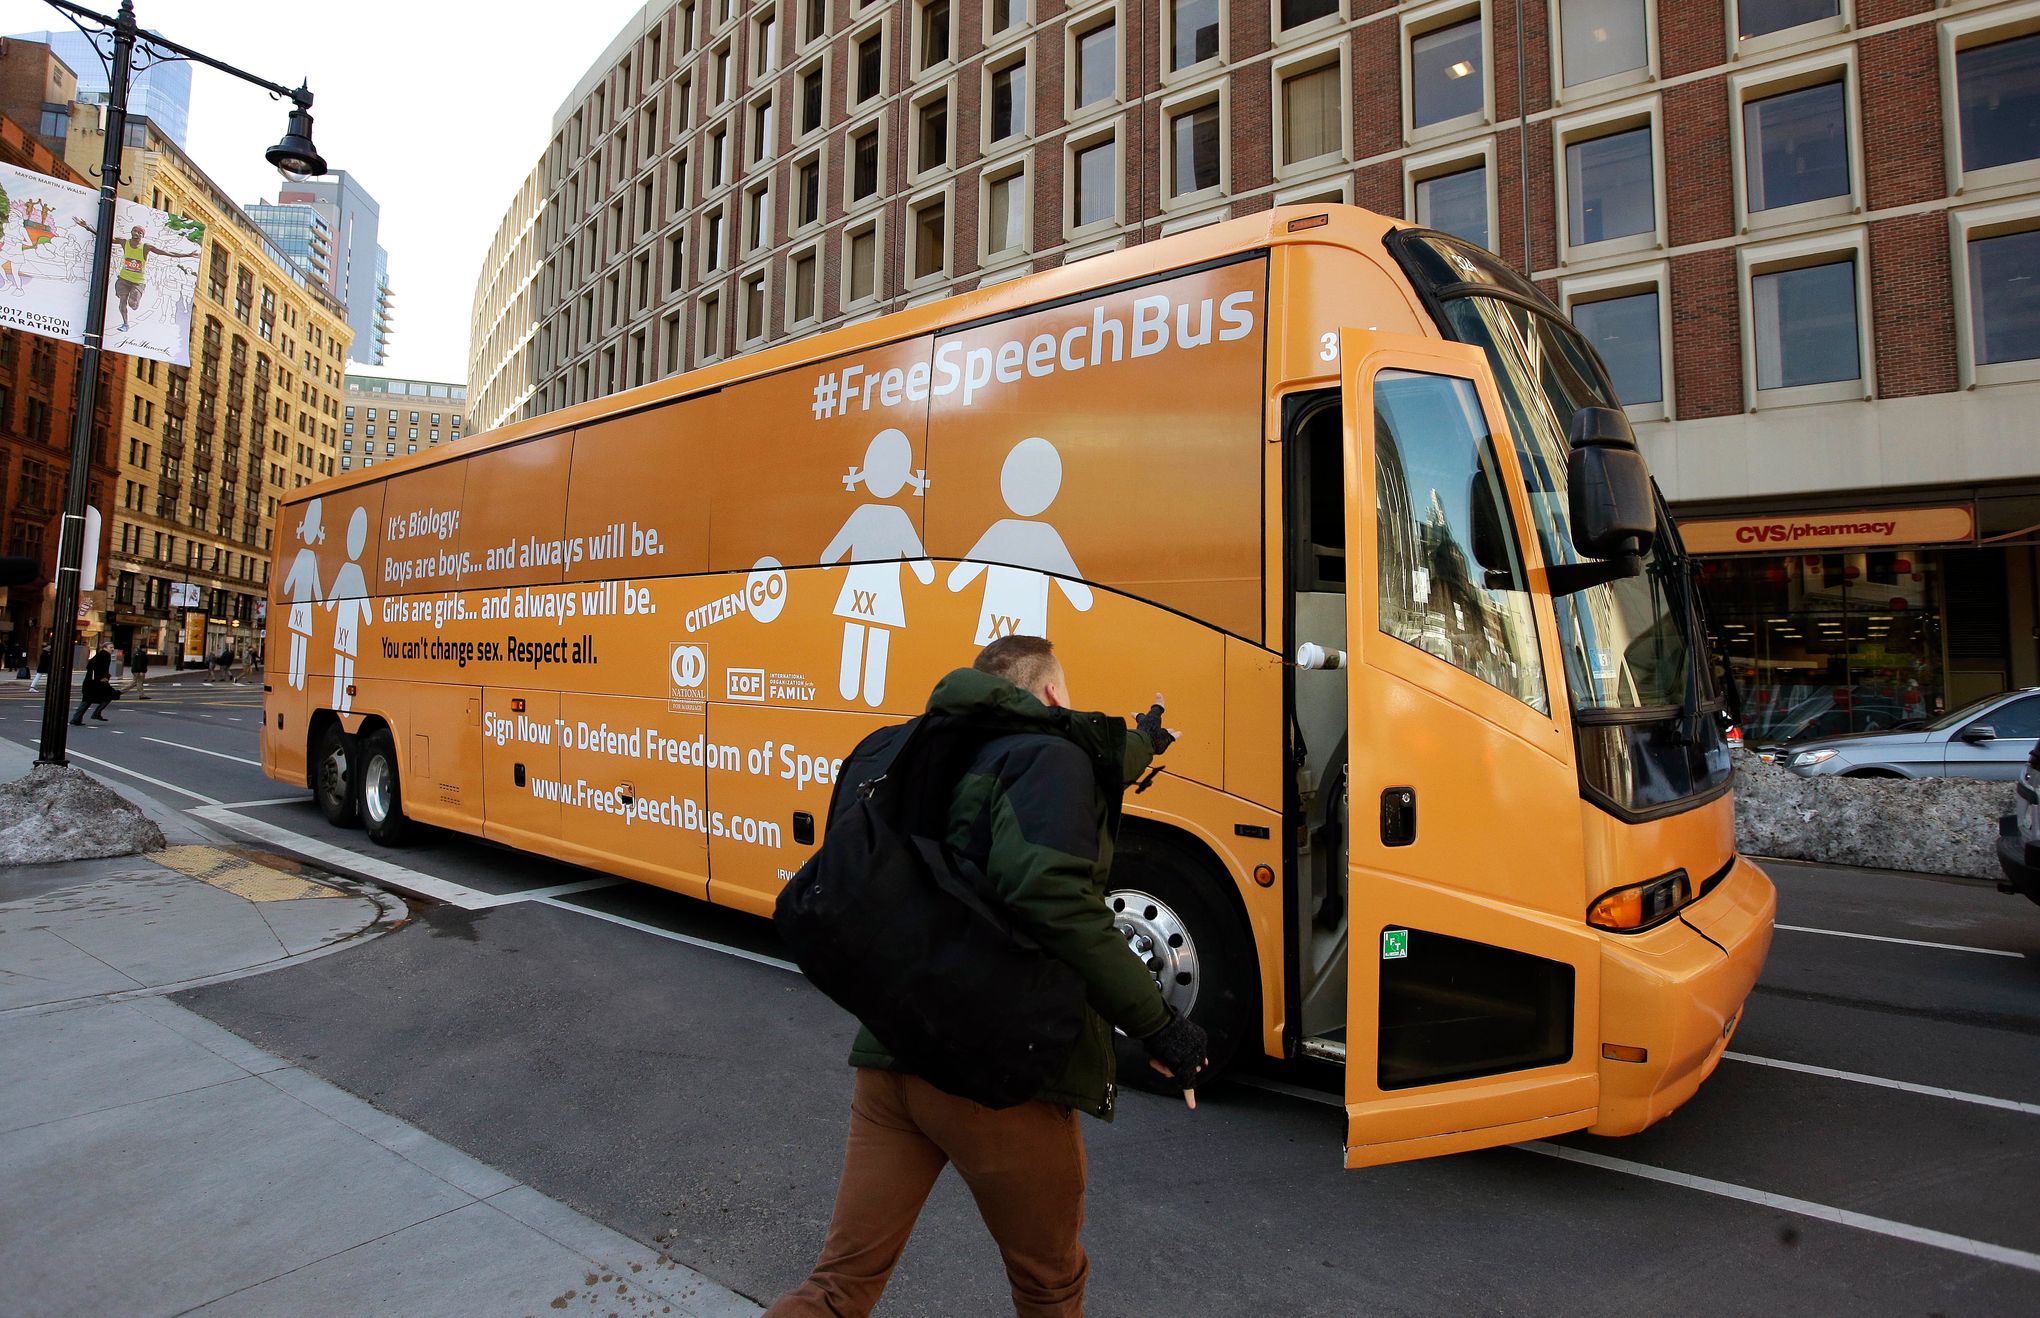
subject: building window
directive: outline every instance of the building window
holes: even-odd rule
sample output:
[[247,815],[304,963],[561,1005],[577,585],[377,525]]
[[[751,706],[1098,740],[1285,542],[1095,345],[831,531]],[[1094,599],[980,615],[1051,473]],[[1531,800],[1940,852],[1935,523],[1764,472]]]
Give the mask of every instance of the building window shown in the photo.
[[746,195],[746,224],[745,235],[748,251],[755,252],[768,246],[770,242],[770,200],[769,187],[759,187]]
[[1414,186],[1415,217],[1419,225],[1450,234],[1485,247],[1492,245],[1489,209],[1489,179],[1487,166],[1484,162],[1419,179]]
[[1646,68],[1648,61],[1648,20],[1645,0],[1560,0],[1560,26],[1563,86],[1570,88]]
[[749,342],[762,339],[767,331],[766,306],[766,277],[761,272],[746,277],[742,284],[742,301],[743,311],[742,334],[745,341]]
[[945,199],[938,197],[915,208],[914,215],[913,277],[918,280],[940,276],[947,266],[947,232]]
[[712,104],[721,104],[730,98],[732,91],[732,52],[726,44],[712,55],[712,71],[711,92]]
[[777,68],[778,54],[776,13],[768,11],[755,22],[756,69],[759,76],[768,75]]
[[668,238],[666,246],[666,265],[668,278],[667,287],[668,292],[676,292],[683,288],[686,282],[685,242],[683,234],[675,233]]
[[2040,227],[2019,231],[1968,237],[1965,241],[1973,359],[1977,367],[2040,360]]
[[2040,33],[1960,50],[1955,56],[1960,124],[1961,169],[1970,172],[2040,157]]
[[1342,151],[1343,98],[1341,84],[1341,65],[1334,61],[1309,70],[1280,76],[1281,162],[1287,167]]
[[1620,403],[1629,409],[1662,404],[1664,398],[1661,335],[1661,312],[1659,292],[1654,289],[1572,304],[1571,319],[1606,365]]
[[796,258],[792,264],[791,321],[797,324],[814,320],[817,314],[817,295],[818,261],[816,255],[811,251]]
[[995,70],[990,75],[990,93],[989,141],[996,142],[1025,132],[1027,121],[1028,69],[1024,60]]
[[1839,80],[1746,101],[1742,108],[1747,210],[1755,213],[1851,194],[1847,117],[1844,82]]
[[1756,367],[1756,388],[1764,391],[1860,380],[1861,370],[1856,259],[1848,259],[1752,274],[1750,282]]
[[919,35],[920,52],[917,67],[924,71],[935,67],[949,60],[951,47],[951,9],[949,0],[923,0],[920,10]]
[[724,252],[724,213],[719,209],[709,213],[704,220],[704,272],[713,273],[722,267]]
[[875,30],[857,44],[856,101],[861,103],[879,95],[882,88],[883,65],[882,60],[883,32]]
[[871,300],[877,296],[876,266],[877,238],[875,226],[868,226],[848,236],[847,241],[846,268],[847,302],[854,303]]
[[1286,31],[1320,19],[1337,15],[1339,8],[1338,0],[1281,0],[1279,11],[1279,24],[1281,29]]
[[774,103],[768,96],[754,105],[752,113],[752,146],[751,157],[754,162],[761,162],[770,158],[774,151],[775,120]]
[[1482,21],[1477,15],[1449,25],[1409,36],[1411,123],[1414,128],[1424,128],[1480,113],[1485,107],[1485,80]]
[[1647,125],[1585,140],[1568,141],[1565,148],[1569,244],[1576,247],[1654,231],[1656,226],[1652,133]]
[[991,0],[989,8],[989,30],[993,33],[1003,32],[1017,25],[1024,24],[1028,18],[1028,0]]
[[825,91],[825,72],[822,64],[817,64],[804,73],[802,79],[800,132],[804,134],[819,130],[823,124],[826,100]]
[[1837,17],[1840,13],[1840,0],[1737,0],[1739,36],[1744,39],[1763,36],[1823,19]]
[[875,195],[878,187],[880,143],[880,130],[876,125],[852,138],[851,149],[852,163],[851,200],[855,202]]
[[1116,48],[1116,25],[1108,20],[1077,35],[1075,41],[1077,76],[1073,81],[1074,103],[1078,109],[1111,99],[1116,94],[1118,70]]
[[1118,170],[1115,138],[1108,137],[1074,149],[1073,156],[1075,185],[1072,195],[1072,224],[1078,228],[1116,218],[1117,208],[1116,186]]
[[1024,170],[1013,171],[987,181],[984,215],[985,254],[987,258],[1023,248],[1027,237],[1027,203],[1026,176]]
[[1171,192],[1177,197],[1219,187],[1221,180],[1221,151],[1220,110],[1217,102],[1208,102],[1172,114],[1170,121],[1170,139],[1172,163]]
[[722,335],[719,297],[713,293],[702,299],[700,313],[701,332],[699,340],[699,355],[704,360],[722,356]]
[[729,177],[729,133],[727,128],[718,128],[710,135],[708,152],[709,184],[710,189],[721,187]]
[[1220,0],[1170,0],[1171,49],[1170,54],[1170,69],[1180,71],[1219,55]]
[[818,222],[821,214],[820,198],[821,168],[819,158],[804,161],[796,170],[794,188],[795,226],[800,227]]
[[803,8],[803,21],[802,37],[805,42],[813,42],[826,35],[829,6],[828,0],[805,0]]
[[942,95],[923,103],[918,110],[917,157],[917,170],[924,172],[940,169],[948,164],[949,146],[949,120],[947,95]]

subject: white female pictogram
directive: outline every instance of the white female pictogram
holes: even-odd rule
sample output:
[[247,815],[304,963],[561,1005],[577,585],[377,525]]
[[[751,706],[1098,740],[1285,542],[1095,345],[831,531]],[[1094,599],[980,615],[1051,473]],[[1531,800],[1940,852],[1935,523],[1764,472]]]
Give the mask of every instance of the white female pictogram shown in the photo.
[[369,622],[373,615],[364,574],[358,561],[365,547],[368,523],[366,510],[357,507],[350,518],[347,535],[348,562],[339,569],[325,607],[336,611],[334,683],[332,706],[342,713],[350,710],[360,628]]
[[[845,621],[838,691],[846,702],[861,695],[867,706],[880,707],[884,698],[890,631],[905,626],[900,570],[904,561],[924,585],[933,583],[935,574],[912,520],[902,507],[884,502],[869,502],[856,508],[819,558],[824,566],[847,557],[851,563],[833,612]],[[873,438],[868,446],[862,470],[852,467],[844,479],[845,489],[854,490],[860,482],[875,500],[891,499],[909,484],[918,498],[929,485],[924,472],[912,469],[913,449],[905,433],[890,427]]]
[[1045,438],[1030,437],[1015,445],[1002,466],[1001,493],[1013,517],[993,523],[948,577],[948,589],[961,591],[983,573],[986,586],[973,642],[982,646],[1002,636],[1020,634],[1047,637],[1050,580],[1078,611],[1089,611],[1093,597],[1059,532],[1049,522],[1033,520],[1053,503],[1061,488],[1062,466],[1058,450]]
[[324,541],[324,533],[321,524],[322,501],[315,497],[307,505],[297,534],[306,546],[297,552],[281,585],[281,592],[289,604],[288,624],[291,646],[287,679],[291,687],[303,691],[306,682],[308,649],[313,627],[312,606],[321,601],[316,545]]

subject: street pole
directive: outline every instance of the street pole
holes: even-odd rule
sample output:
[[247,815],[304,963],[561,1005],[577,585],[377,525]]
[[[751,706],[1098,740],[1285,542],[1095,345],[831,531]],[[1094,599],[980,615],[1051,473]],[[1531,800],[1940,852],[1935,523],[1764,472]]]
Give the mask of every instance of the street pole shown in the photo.
[[110,17],[68,0],[45,0],[76,23],[83,18],[113,35],[96,231],[71,442],[71,462],[59,541],[48,694],[45,704],[38,764],[65,765],[72,653],[75,646],[93,425],[98,391],[118,184],[121,175],[132,56],[139,36],[146,52],[160,59],[181,59],[203,64],[260,87],[293,104],[285,135],[264,157],[286,175],[322,175],[328,166],[311,141],[313,96],[305,85],[290,89],[152,33],[139,33],[131,0],[122,0],[116,15]]
[[113,43],[96,230],[71,438],[70,466],[59,540],[50,667],[37,764],[64,765],[77,619],[92,443],[98,391],[117,192],[123,156],[131,55],[137,30],[131,0],[123,0],[112,27]]

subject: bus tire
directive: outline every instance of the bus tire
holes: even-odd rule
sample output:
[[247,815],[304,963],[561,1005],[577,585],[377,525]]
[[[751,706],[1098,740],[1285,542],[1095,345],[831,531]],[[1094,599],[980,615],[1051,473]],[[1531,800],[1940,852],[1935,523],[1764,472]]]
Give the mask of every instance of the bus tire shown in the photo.
[[399,773],[393,738],[386,728],[378,727],[361,739],[359,785],[357,789],[360,822],[370,838],[381,845],[394,846],[405,841],[412,828],[403,813]]
[[[1224,871],[1195,845],[1159,832],[1137,829],[1122,834],[1105,897],[1116,924],[1134,954],[1146,961],[1166,999],[1206,1031],[1210,1074],[1221,1073],[1255,1031],[1258,1008],[1258,967],[1248,932],[1219,885],[1228,882]],[[1168,1085],[1150,1068],[1148,1056],[1138,1042],[1121,1036],[1116,1039],[1121,1083],[1167,1093]]]
[[355,739],[347,734],[336,719],[326,723],[316,739],[311,768],[311,779],[315,802],[326,819],[336,826],[353,826],[359,822],[359,809],[354,769],[359,755],[359,746]]

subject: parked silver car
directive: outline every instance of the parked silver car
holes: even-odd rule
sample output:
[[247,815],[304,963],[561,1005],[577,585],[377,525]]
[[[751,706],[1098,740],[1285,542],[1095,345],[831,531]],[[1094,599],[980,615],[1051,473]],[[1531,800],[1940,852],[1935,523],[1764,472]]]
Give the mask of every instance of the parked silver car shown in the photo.
[[1952,776],[2015,782],[2040,739],[2040,687],[2002,693],[1973,703],[1915,729],[1843,735],[1814,739],[1780,748],[1775,754],[1791,771],[1802,776],[1909,777]]

